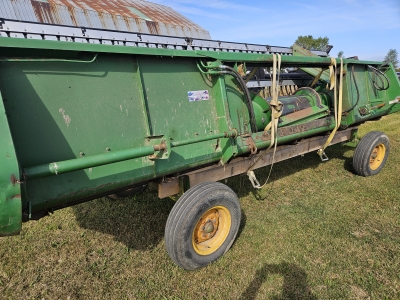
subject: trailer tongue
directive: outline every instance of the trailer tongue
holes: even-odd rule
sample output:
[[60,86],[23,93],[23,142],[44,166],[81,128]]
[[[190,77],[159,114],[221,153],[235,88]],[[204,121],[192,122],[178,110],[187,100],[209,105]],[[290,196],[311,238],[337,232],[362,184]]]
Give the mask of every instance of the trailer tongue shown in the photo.
[[[151,183],[158,188],[159,197],[182,195],[173,208],[167,221],[165,235],[167,250],[174,262],[186,269],[196,269],[218,259],[231,247],[239,228],[241,212],[238,198],[230,188],[216,181],[247,172],[254,187],[262,187],[252,171],[279,161],[317,150],[324,161],[330,154],[324,149],[331,144],[346,142],[356,145],[353,162],[355,172],[362,176],[376,175],[383,168],[390,150],[389,139],[382,132],[370,132],[358,144],[357,125],[400,110],[400,84],[393,66],[377,62],[333,59],[320,50],[308,53],[295,46],[291,48],[215,41],[196,37],[178,37],[126,31],[21,21],[2,18],[0,24],[0,137],[2,143],[0,162],[0,236],[19,234],[23,220],[36,218],[49,211]],[[302,69],[303,73],[281,75],[281,69],[290,67]]]

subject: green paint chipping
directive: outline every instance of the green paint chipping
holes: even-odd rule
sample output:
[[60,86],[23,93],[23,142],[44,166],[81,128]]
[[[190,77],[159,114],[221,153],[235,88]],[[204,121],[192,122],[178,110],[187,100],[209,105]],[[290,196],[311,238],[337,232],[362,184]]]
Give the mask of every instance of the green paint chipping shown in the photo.
[[141,18],[146,20],[149,21],[153,21],[153,20],[143,13],[137,9],[133,7],[127,6],[127,8],[133,12],[135,14]]

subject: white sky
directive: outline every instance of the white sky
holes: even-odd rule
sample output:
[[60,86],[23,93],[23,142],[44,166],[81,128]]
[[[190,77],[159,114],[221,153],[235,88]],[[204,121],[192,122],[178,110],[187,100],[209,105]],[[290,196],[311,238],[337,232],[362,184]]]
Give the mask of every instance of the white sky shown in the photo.
[[396,49],[400,56],[400,0],[312,0],[304,1],[249,0],[245,1],[207,0],[149,0],[149,1],[169,6],[209,31],[213,39],[229,41],[282,46],[291,46],[299,35],[312,35],[316,37],[329,37],[330,44],[334,46],[330,54],[335,57],[339,51],[344,51],[344,56],[348,57],[357,55],[361,60],[382,60],[390,49]]

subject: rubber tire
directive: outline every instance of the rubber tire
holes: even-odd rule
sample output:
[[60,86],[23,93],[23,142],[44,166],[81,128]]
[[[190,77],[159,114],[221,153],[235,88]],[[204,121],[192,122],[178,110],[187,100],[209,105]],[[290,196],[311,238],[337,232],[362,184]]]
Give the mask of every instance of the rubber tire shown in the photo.
[[[189,189],[177,202],[171,211],[167,220],[165,231],[165,241],[168,254],[175,263],[184,269],[189,270],[194,270],[198,268],[203,267],[223,256],[229,249],[233,243],[237,235],[239,229],[241,218],[241,209],[239,200],[236,194],[228,187],[222,183],[214,182],[206,182],[197,185]],[[209,255],[199,255],[194,249],[192,243],[192,237],[194,229],[201,216],[211,208],[218,206],[222,206],[228,210],[231,215],[231,228],[225,240],[217,250]]]
[[[371,131],[364,136],[359,143],[354,153],[353,160],[353,166],[354,170],[358,175],[366,177],[376,175],[381,171],[385,164],[389,154],[390,150],[390,146],[389,139],[383,132],[375,131]],[[377,169],[372,170],[370,166],[370,157],[374,149],[380,144],[384,145],[386,150],[384,157],[381,163]]]

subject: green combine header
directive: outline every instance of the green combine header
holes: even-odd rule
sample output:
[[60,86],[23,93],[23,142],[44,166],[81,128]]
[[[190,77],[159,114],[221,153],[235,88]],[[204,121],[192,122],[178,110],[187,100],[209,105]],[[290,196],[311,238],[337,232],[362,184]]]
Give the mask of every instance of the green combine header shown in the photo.
[[[230,188],[216,181],[243,173],[247,174],[254,188],[263,188],[252,171],[279,161],[314,151],[325,161],[329,157],[329,145],[346,142],[357,147],[353,159],[354,171],[361,176],[375,175],[383,168],[389,153],[389,140],[383,132],[371,132],[358,142],[357,125],[400,111],[400,82],[392,65],[378,62],[331,58],[321,51],[308,52],[296,46],[292,48],[224,42],[192,37],[159,35],[148,33],[9,19],[3,18],[0,23],[0,230],[2,236],[18,234],[24,221],[40,217],[54,210],[100,197],[128,190],[135,191],[147,184],[158,189],[159,197],[180,196],[169,216],[165,231],[166,248],[173,261],[184,269],[196,269],[218,259],[231,247],[239,229],[241,214],[239,199]],[[285,68],[295,68],[295,73],[280,73]]]

